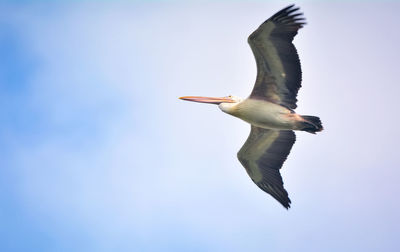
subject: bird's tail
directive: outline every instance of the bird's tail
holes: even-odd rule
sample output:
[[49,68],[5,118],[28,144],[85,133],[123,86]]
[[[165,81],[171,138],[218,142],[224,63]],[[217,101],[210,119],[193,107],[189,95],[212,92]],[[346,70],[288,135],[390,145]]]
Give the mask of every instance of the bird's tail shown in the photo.
[[314,134],[323,130],[322,122],[321,121],[319,117],[313,116],[302,115],[301,117],[304,119],[301,126],[301,130],[304,131]]

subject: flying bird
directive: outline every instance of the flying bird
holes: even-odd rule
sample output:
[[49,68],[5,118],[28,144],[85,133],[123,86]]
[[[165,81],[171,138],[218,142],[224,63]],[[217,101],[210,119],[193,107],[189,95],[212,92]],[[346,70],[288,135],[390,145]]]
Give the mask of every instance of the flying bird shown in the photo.
[[294,130],[303,131],[315,134],[323,129],[320,117],[295,114],[297,92],[301,86],[302,76],[300,61],[295,47],[292,42],[299,29],[305,24],[305,20],[298,7],[290,5],[275,14],[259,26],[248,38],[248,42],[253,52],[257,66],[257,75],[254,87],[249,97],[245,99],[230,95],[218,98],[213,97],[191,96],[180,97],[180,99],[196,102],[217,104],[222,111],[245,121],[251,125],[251,133],[237,155],[240,162],[244,167],[252,180],[257,186],[281,203],[287,210],[290,206],[291,202],[283,185],[283,181],[279,171],[291,150],[296,138]]

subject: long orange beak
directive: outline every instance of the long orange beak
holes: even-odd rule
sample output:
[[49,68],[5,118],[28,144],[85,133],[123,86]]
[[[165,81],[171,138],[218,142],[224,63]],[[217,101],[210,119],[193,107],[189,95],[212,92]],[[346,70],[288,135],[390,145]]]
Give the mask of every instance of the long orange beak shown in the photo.
[[224,103],[232,103],[236,102],[232,99],[228,97],[211,97],[193,96],[183,96],[185,97],[180,97],[178,98],[184,100],[189,101],[203,103],[217,104]]

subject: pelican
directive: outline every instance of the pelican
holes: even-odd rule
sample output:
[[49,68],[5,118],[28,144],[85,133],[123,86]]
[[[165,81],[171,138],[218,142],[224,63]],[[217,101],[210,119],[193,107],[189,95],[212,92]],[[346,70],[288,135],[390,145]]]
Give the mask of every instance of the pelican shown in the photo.
[[315,116],[300,115],[294,112],[297,100],[296,96],[301,85],[302,75],[300,61],[295,47],[292,42],[299,29],[305,24],[305,20],[298,7],[291,5],[276,13],[259,26],[247,39],[255,58],[257,67],[257,75],[254,87],[249,97],[244,99],[232,95],[218,98],[213,97],[191,96],[179,97],[183,100],[204,103],[217,104],[222,111],[243,120],[251,125],[250,135],[238,153],[237,157],[254,183],[261,189],[281,203],[287,210],[290,206],[291,202],[283,185],[283,181],[279,171],[291,150],[296,138],[294,130],[315,133],[323,130],[321,120]]

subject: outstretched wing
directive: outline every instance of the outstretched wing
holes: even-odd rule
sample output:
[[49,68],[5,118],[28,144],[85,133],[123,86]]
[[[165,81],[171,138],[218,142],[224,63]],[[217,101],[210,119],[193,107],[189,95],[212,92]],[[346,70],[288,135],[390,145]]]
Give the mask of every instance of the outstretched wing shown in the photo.
[[251,98],[260,99],[264,99],[282,105],[291,109],[295,109],[297,100],[296,97],[301,84],[302,76],[300,62],[296,49],[292,42],[294,37],[299,29],[303,27],[305,19],[303,18],[302,13],[296,12],[300,9],[291,5],[278,12],[267,20],[255,31],[249,36],[248,41],[255,57],[257,66],[257,76],[255,85],[250,96]]
[[255,184],[264,191],[268,193],[282,204],[285,208],[289,208],[291,202],[286,191],[283,186],[282,178],[279,171],[287,157],[295,141],[296,137],[294,132],[289,130],[277,130],[265,129],[253,126],[251,126],[251,131],[247,140],[238,153],[238,158]]

